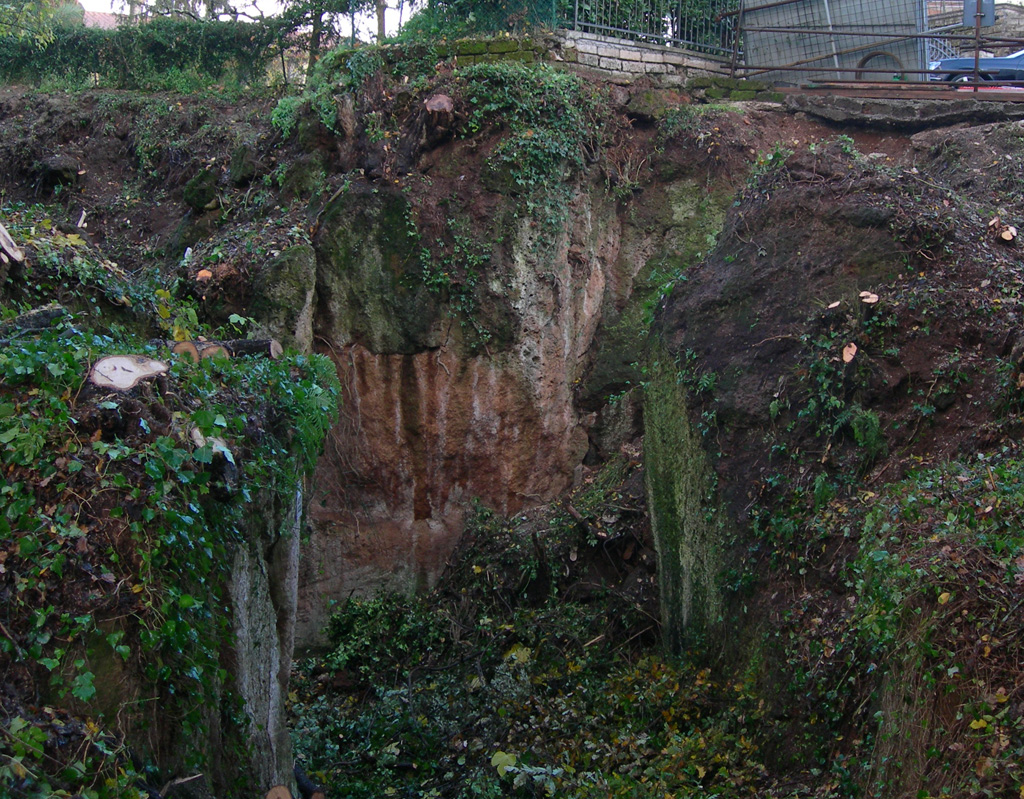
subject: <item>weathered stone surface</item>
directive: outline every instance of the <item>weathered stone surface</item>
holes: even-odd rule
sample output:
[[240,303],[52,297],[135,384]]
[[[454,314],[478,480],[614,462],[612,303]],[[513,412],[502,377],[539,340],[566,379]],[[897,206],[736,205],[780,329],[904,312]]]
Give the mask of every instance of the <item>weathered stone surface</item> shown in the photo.
[[239,145],[232,153],[229,171],[229,179],[234,186],[243,186],[249,184],[255,176],[257,171],[257,160],[255,154],[249,146]]
[[487,52],[499,54],[504,53],[511,53],[520,50],[520,45],[518,41],[513,39],[500,39],[487,42]]
[[289,198],[306,198],[313,194],[322,187],[325,176],[324,161],[318,152],[313,154],[301,157],[290,164],[285,174],[281,189],[282,195]]
[[252,723],[248,738],[249,756],[248,770],[261,794],[273,785],[291,784],[293,759],[285,707],[295,638],[299,553],[303,501],[298,492],[292,502],[275,509],[264,518],[260,534],[236,551],[229,590],[233,611],[235,671],[235,686],[242,700],[244,712]]
[[457,55],[464,56],[480,55],[488,52],[488,42],[480,40],[466,40],[457,42],[455,46]]
[[[577,197],[571,217],[575,226],[553,243],[541,246],[528,219],[516,223],[501,291],[509,306],[510,334],[503,351],[471,351],[456,320],[442,318],[437,310],[403,311],[388,303],[418,302],[415,289],[400,278],[419,246],[394,239],[404,202],[400,197],[374,197],[375,209],[354,222],[351,213],[333,215],[320,252],[320,329],[342,377],[344,415],[321,462],[312,506],[314,534],[305,552],[301,588],[299,638],[303,644],[315,643],[326,613],[326,600],[385,586],[402,589],[430,585],[436,579],[460,531],[467,503],[474,497],[506,514],[549,499],[571,485],[574,470],[588,450],[588,434],[573,400],[577,379],[582,377],[603,309],[613,302],[611,294],[630,292],[631,277],[618,272],[639,269],[640,263],[617,263],[618,224],[613,203],[606,205],[602,193]],[[385,246],[377,232],[393,231]]]
[[374,353],[411,353],[441,345],[444,337],[436,299],[416,276],[421,245],[410,232],[409,207],[403,195],[362,188],[341,196],[325,209],[315,247],[317,252],[318,332],[338,348],[358,343]]
[[717,480],[701,435],[692,420],[685,387],[678,382],[672,353],[656,347],[651,356],[652,370],[645,398],[645,481],[659,564],[658,579],[665,645],[672,651],[681,651],[687,641],[716,629],[722,619],[724,604],[720,583],[728,548],[725,543],[733,534],[733,520],[723,509],[716,494]]
[[910,101],[899,99],[868,99],[851,97],[786,94],[785,103],[791,109],[804,112],[829,121],[866,127],[897,128],[904,130],[915,130],[967,122],[978,124],[986,122],[1024,119],[1024,103],[990,101],[977,99],[968,96],[963,99],[946,99],[930,101]]
[[311,509],[313,533],[303,551],[298,638],[301,646],[317,644],[330,602],[353,593],[373,594],[383,586],[405,590],[430,586],[439,575],[462,528],[466,508],[473,497],[505,514],[548,500],[572,484],[574,472],[590,450],[608,453],[619,441],[602,424],[625,436],[638,428],[637,408],[627,404],[621,416],[597,414],[607,394],[626,390],[634,378],[647,297],[655,288],[654,270],[674,271],[707,248],[710,234],[719,227],[727,197],[710,198],[705,186],[688,178],[674,178],[649,192],[627,215],[601,186],[587,187],[571,201],[570,224],[553,242],[541,244],[529,220],[520,220],[507,235],[502,273],[493,277],[492,297],[504,298],[510,331],[503,346],[472,351],[460,326],[432,297],[416,293],[418,241],[405,238],[405,198],[380,192],[354,195],[326,212],[318,242],[317,348],[335,359],[343,385],[342,417],[319,464]]
[[308,354],[312,350],[314,305],[314,296],[316,285],[316,256],[311,246],[299,245],[286,250],[268,264],[262,267],[253,283],[253,296],[250,310],[253,315],[266,329],[271,336],[278,339],[285,348],[293,348]]

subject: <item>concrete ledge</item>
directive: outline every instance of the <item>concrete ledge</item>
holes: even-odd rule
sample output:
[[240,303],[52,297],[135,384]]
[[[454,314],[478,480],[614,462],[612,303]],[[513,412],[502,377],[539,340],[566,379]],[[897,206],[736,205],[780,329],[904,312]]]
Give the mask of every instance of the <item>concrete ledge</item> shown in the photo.
[[987,101],[972,98],[933,100],[880,99],[802,94],[785,94],[784,103],[790,110],[803,112],[829,121],[875,128],[889,128],[905,130],[918,130],[967,122],[973,124],[1024,119],[1024,102]]

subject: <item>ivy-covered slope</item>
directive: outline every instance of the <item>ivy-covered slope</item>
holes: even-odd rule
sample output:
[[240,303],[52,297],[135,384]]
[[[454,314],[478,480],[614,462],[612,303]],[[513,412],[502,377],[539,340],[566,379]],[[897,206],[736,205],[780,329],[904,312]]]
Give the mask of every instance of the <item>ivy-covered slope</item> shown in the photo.
[[[0,218],[27,255],[22,263],[7,260],[0,292],[0,460],[4,477],[0,497],[0,793],[9,796],[143,796],[181,780],[191,795],[250,796],[291,778],[290,748],[281,713],[291,657],[296,569],[304,481],[336,410],[337,381],[332,366],[320,357],[168,359],[169,372],[124,391],[101,388],[87,379],[91,366],[104,354],[141,354],[167,360],[169,351],[146,342],[200,332],[193,313],[177,305],[156,274],[127,274],[75,233],[64,233],[51,219],[60,209],[4,203]],[[59,298],[70,311],[44,330],[23,329],[15,313]]]
[[[566,494],[548,511],[477,519],[437,593],[415,600],[352,600],[333,623],[332,656],[304,666],[295,700],[298,745],[308,769],[339,792],[375,796],[861,796],[1019,795],[1021,746],[1019,663],[1019,249],[999,242],[988,228],[1017,223],[1020,137],[1013,126],[931,132],[911,140],[862,130],[838,137],[806,120],[747,106],[736,110],[644,105],[645,90],[593,94],[577,80],[547,70],[503,66],[452,71],[451,65],[425,58],[403,77],[389,74],[372,50],[324,59],[325,78],[303,98],[255,99],[243,109],[183,97],[87,95],[72,113],[53,95],[8,100],[1,177],[23,195],[55,196],[71,224],[87,209],[90,235],[133,273],[160,256],[180,281],[164,295],[114,284],[97,302],[107,320],[150,336],[146,314],[124,308],[152,305],[169,330],[190,328],[201,318],[244,325],[247,315],[291,334],[295,343],[347,355],[358,349],[349,384],[383,396],[366,378],[380,365],[396,400],[377,407],[382,436],[421,447],[440,403],[412,407],[422,385],[447,385],[468,363],[532,362],[533,351],[516,346],[513,307],[565,309],[583,295],[605,314],[573,367],[547,373],[587,435],[570,469],[526,473],[543,488],[596,481],[602,463],[626,456],[629,491],[609,488],[602,501]],[[432,505],[393,472],[357,468],[370,414],[350,412],[337,429],[361,446],[336,447],[324,493],[358,508],[406,490],[426,529]],[[230,404],[218,406],[211,419],[189,403],[204,398],[253,409],[276,397],[237,396],[223,366],[174,368],[170,422],[233,430]],[[651,606],[650,544],[637,507],[640,405],[646,430],[647,491],[661,558],[662,615]],[[513,450],[487,427],[473,441],[486,443],[461,473],[443,456],[433,475],[479,477]],[[154,481],[151,452],[168,431],[95,471]],[[181,450],[185,488],[172,483],[172,496],[204,486],[204,451]],[[125,414],[96,404],[90,454],[111,445],[103,425],[121,425]],[[394,551],[357,523],[342,531],[393,569]],[[200,615],[212,606],[194,587],[167,610]],[[51,756],[24,748],[10,751],[27,769]],[[165,512],[113,485],[129,508]],[[146,397],[137,416],[153,429],[156,395]],[[89,681],[75,669],[64,678],[70,698]],[[16,708],[23,738],[43,722]],[[81,487],[56,464],[50,485]],[[82,229],[53,239],[72,255]],[[40,302],[22,280],[13,299]],[[651,319],[659,319],[652,347],[642,355]],[[117,270],[102,261],[88,263],[104,279]],[[605,277],[604,294],[576,290]],[[536,340],[551,344],[550,327],[537,323]],[[547,441],[522,447],[531,454],[550,451]],[[69,391],[67,404],[97,400]]]
[[[663,619],[683,645],[748,669],[772,710],[762,743],[777,767],[809,768],[821,778],[817,788],[879,797],[1016,795],[1022,787],[1024,742],[1019,675],[1022,590],[1020,282],[1024,260],[1014,238],[999,235],[1016,222],[1021,141],[1014,124],[918,134],[903,159],[863,154],[849,137],[778,150],[738,196],[714,253],[674,289],[656,323],[645,412],[652,526],[661,545]],[[980,164],[998,165],[991,183],[976,179]],[[699,599],[703,613],[686,614]]]

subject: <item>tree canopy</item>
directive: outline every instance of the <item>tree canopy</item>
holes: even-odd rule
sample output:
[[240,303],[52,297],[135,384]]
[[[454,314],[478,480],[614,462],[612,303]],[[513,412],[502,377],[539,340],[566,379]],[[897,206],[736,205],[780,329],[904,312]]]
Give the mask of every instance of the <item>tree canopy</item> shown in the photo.
[[57,4],[52,0],[0,0],[0,36],[14,36],[20,38],[34,38],[40,41],[46,41],[51,35],[51,21]]

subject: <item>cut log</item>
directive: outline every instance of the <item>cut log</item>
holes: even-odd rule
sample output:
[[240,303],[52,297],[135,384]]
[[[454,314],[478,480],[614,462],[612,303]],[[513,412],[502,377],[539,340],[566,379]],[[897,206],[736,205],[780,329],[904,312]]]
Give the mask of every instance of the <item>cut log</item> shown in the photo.
[[63,306],[56,304],[51,304],[27,312],[8,320],[0,322],[0,336],[7,336],[17,331],[32,331],[45,329],[51,327],[70,314]]
[[236,340],[219,342],[229,349],[234,356],[252,355],[265,356],[273,360],[279,359],[283,353],[282,345],[275,339],[266,339],[254,340]]
[[24,253],[17,245],[4,226],[0,223],[0,249],[8,254],[15,261],[20,262],[24,260]]
[[143,380],[166,374],[168,367],[167,363],[139,355],[114,355],[102,358],[95,363],[89,375],[89,381],[98,387],[119,390],[129,390]]
[[202,342],[197,344],[200,359],[205,359],[218,357],[227,359],[231,357],[231,352],[224,346],[215,342]]
[[1003,222],[999,216],[995,216],[988,222],[988,228],[991,234],[997,238],[1001,243],[1010,244],[1014,242],[1017,237],[1018,232],[1016,227]]
[[285,785],[276,785],[268,790],[265,796],[265,799],[293,799],[291,792]]
[[425,100],[424,105],[427,111],[433,114],[451,114],[454,109],[454,104],[452,100],[449,96],[442,94],[435,94]]
[[191,341],[182,341],[180,342],[175,342],[172,347],[172,353],[176,355],[186,355],[190,357],[194,363],[198,363],[200,359],[199,351],[195,343]]
[[175,354],[187,355],[197,362],[202,358],[215,357],[236,357],[250,355],[268,357],[274,360],[280,358],[283,353],[282,345],[275,339],[253,339],[208,341],[200,340],[175,342],[156,339],[149,342],[154,346],[166,346]]

